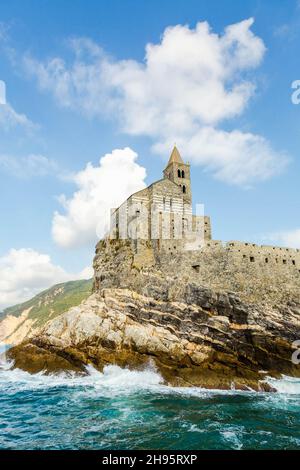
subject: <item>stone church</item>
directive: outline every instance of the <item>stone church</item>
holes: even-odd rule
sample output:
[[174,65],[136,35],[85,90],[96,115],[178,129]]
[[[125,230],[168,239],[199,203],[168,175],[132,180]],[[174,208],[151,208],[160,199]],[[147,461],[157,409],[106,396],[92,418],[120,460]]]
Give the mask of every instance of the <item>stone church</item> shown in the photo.
[[122,241],[127,240],[130,244],[135,257],[136,264],[142,267],[147,265],[180,257],[181,263],[183,258],[186,266],[190,266],[191,272],[198,272],[204,269],[215,273],[220,271],[220,259],[222,266],[236,273],[240,271],[267,273],[271,278],[274,273],[286,274],[292,278],[300,276],[300,250],[289,248],[255,244],[241,241],[231,241],[225,242],[212,239],[212,235],[210,217],[206,216],[201,209],[196,215],[192,211],[192,195],[190,165],[184,162],[176,146],[174,146],[167,164],[163,172],[163,178],[153,183],[148,187],[133,194],[118,208],[111,210],[111,228],[108,238]]
[[174,146],[166,167],[163,171],[163,178],[153,183],[148,187],[133,194],[118,208],[112,210],[111,219],[111,238],[130,239],[134,241],[137,250],[141,240],[149,240],[156,249],[163,249],[172,246],[172,250],[191,249],[201,248],[205,242],[211,239],[211,233],[210,218],[202,214],[192,215],[192,197],[190,167],[189,163],[184,162],[176,146]]

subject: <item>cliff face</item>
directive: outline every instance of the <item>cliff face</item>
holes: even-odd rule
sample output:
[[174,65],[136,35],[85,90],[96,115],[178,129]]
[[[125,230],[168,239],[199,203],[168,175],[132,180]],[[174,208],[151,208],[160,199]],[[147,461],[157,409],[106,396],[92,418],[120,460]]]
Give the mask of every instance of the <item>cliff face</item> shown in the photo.
[[204,286],[220,292],[235,292],[245,303],[264,304],[274,306],[285,305],[291,303],[300,304],[300,272],[290,259],[288,264],[278,263],[265,263],[265,257],[261,260],[256,259],[253,263],[243,257],[242,249],[237,255],[236,250],[226,249],[218,243],[215,246],[213,241],[202,250],[190,251],[186,250],[176,251],[170,241],[169,247],[164,250],[160,250],[147,241],[140,242],[137,250],[127,241],[114,240],[110,241],[103,240],[98,243],[94,260],[95,281],[94,286],[96,292],[105,287],[126,287],[142,294],[148,295],[161,300],[172,300],[185,301],[186,286],[190,283],[203,287]]
[[[156,366],[166,382],[174,385],[199,386],[211,388],[241,388],[268,389],[263,380],[266,373],[275,376],[282,374],[300,376],[300,367],[292,363],[292,343],[300,337],[300,304],[296,296],[285,292],[278,295],[279,302],[252,302],[248,300],[251,285],[245,281],[245,289],[235,293],[214,287],[221,280],[209,281],[204,286],[202,278],[189,276],[175,258],[167,262],[173,263],[173,273],[163,265],[163,260],[153,259],[153,253],[144,252],[143,267],[128,244],[113,242],[108,245],[101,241],[98,245],[94,265],[95,271],[94,294],[78,306],[48,322],[38,335],[11,349],[8,354],[15,362],[15,366],[33,372],[46,371],[73,370],[84,373],[86,364],[92,364],[101,370],[104,365],[111,363],[131,367],[144,367],[150,363]],[[259,299],[259,285],[253,282],[254,297]]]
[[21,343],[24,339],[39,333],[45,323],[68,310],[72,307],[78,305],[91,294],[92,288],[92,280],[87,280],[71,281],[53,286],[37,295],[29,301],[5,309],[0,315],[0,342],[8,345]]

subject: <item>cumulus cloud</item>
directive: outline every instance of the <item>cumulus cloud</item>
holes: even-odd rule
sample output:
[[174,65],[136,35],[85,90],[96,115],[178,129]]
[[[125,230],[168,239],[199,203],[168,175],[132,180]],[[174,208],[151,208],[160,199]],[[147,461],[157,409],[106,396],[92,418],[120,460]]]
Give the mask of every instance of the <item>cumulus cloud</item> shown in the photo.
[[153,139],[153,151],[166,154],[175,141],[180,144],[185,157],[209,170],[217,177],[229,183],[246,185],[270,177],[280,171],[286,162],[285,156],[273,150],[269,142],[262,136],[235,130],[225,132],[219,125],[243,113],[255,91],[253,72],[261,63],[266,49],[263,41],[251,31],[253,18],[226,27],[222,35],[215,34],[206,22],[199,22],[194,29],[180,25],[166,28],[159,44],[147,44],[144,62],[129,60],[114,60],[105,53],[100,46],[86,38],[69,41],[74,53],[74,60],[68,63],[58,56],[43,63],[28,56],[24,60],[27,71],[37,79],[41,89],[51,91],[61,106],[76,110],[88,115],[115,118],[124,132],[134,135],[147,135]]
[[69,199],[64,195],[60,196],[59,200],[63,208],[63,213],[57,212],[53,216],[52,232],[55,242],[61,246],[67,248],[91,244],[104,235],[109,225],[110,209],[118,206],[131,194],[145,187],[146,170],[136,162],[137,154],[130,148],[114,149],[110,154],[104,155],[95,167],[90,162],[85,169],[75,174],[72,178],[78,188]]
[[58,170],[56,162],[42,155],[37,155],[33,154],[19,158],[14,156],[2,155],[0,153],[0,171],[4,172],[19,178],[25,178],[37,176],[43,176],[51,174],[56,174]]
[[[247,133],[237,130],[229,132],[206,126],[201,128],[197,134],[191,135],[189,139],[176,139],[176,143],[178,147],[184,149],[184,154],[189,156],[189,160],[195,164],[201,162],[207,171],[212,171],[215,177],[220,180],[237,184],[244,187],[249,187],[256,181],[262,181],[267,179],[276,174],[280,173],[289,160],[288,156],[283,152],[275,156],[270,144],[266,139],[261,136],[251,133]],[[167,153],[175,139],[174,135],[174,139],[170,139],[163,143],[158,143],[153,147],[160,153]]]
[[296,248],[300,248],[300,228],[295,228],[297,229],[285,230],[284,230],[277,232],[272,233],[263,238],[264,239],[277,244],[287,247]]
[[12,249],[5,255],[0,258],[0,310],[12,305],[28,300],[42,290],[47,288],[57,283],[78,279],[86,279],[92,277],[92,272],[91,268],[86,268],[80,273],[68,273],[61,267],[53,263],[47,254],[42,254],[32,249],[26,248],[21,249]]

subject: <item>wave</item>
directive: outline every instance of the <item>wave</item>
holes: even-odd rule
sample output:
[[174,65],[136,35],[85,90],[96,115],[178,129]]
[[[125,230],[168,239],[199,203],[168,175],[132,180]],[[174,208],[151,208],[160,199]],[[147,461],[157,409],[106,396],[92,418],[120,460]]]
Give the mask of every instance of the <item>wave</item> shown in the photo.
[[72,372],[68,372],[56,374],[47,374],[43,372],[33,374],[17,369],[11,369],[11,364],[7,363],[0,368],[0,386],[7,388],[17,386],[19,390],[30,389],[35,389],[59,387],[74,387],[102,389],[114,389],[125,392],[154,387],[158,386],[162,381],[161,376],[154,370],[150,367],[141,371],[135,370],[131,370],[114,365],[109,365],[104,367],[103,372],[100,372],[91,366],[86,366],[87,375],[80,375]]
[[283,375],[280,379],[276,379],[269,377],[266,378],[266,382],[273,387],[274,387],[277,393],[283,394],[300,395],[300,378],[296,378]]
[[[108,365],[104,367],[103,372],[98,371],[94,367],[90,365],[86,367],[87,374],[83,375],[73,372],[65,372],[57,374],[47,374],[43,372],[32,374],[26,372],[19,369],[12,369],[12,363],[6,362],[0,364],[0,389],[5,389],[7,393],[13,393],[16,391],[63,387],[76,387],[80,389],[84,392],[89,391],[100,395],[119,394],[130,394],[141,390],[146,391],[164,394],[176,394],[199,397],[207,397],[213,395],[253,395],[264,394],[267,392],[257,392],[253,390],[244,391],[232,389],[228,390],[208,389],[197,387],[172,387],[165,384],[162,377],[156,369],[154,365],[150,363],[144,370],[134,370],[126,368],[122,368],[116,365]],[[286,376],[282,376],[282,378],[276,379],[269,377],[264,380],[276,390],[277,394],[293,395],[300,394],[300,379]]]

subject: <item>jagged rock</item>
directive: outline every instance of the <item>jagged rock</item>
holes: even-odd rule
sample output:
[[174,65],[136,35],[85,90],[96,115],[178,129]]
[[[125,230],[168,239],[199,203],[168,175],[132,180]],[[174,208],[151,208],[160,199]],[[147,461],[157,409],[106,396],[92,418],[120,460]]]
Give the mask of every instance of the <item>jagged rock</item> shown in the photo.
[[185,302],[157,300],[128,289],[105,288],[91,296],[79,306],[71,309],[64,314],[47,323],[38,336],[10,350],[8,354],[15,362],[15,366],[33,372],[44,370],[50,372],[64,370],[73,370],[83,373],[85,365],[92,364],[101,370],[104,365],[112,363],[129,367],[145,367],[150,362],[155,365],[166,382],[173,385],[196,386],[227,389],[233,386],[237,388],[270,389],[263,381],[264,376],[260,370],[267,371],[269,375],[277,376],[281,373],[300,376],[300,369],[291,362],[292,342],[299,337],[299,316],[291,310],[287,313],[270,307],[260,311],[258,306],[245,304],[235,296],[216,292],[205,287],[201,290],[200,286],[186,285]]
[[[15,361],[15,366],[32,372],[70,370],[84,373],[86,364],[92,364],[100,370],[107,364],[111,363],[127,367],[144,367],[150,363],[155,365],[166,382],[173,385],[196,386],[227,389],[233,386],[237,388],[270,389],[263,381],[265,373],[277,377],[281,374],[300,376],[300,367],[292,363],[293,342],[300,339],[300,291],[297,277],[294,284],[290,282],[275,283],[263,273],[232,268],[222,269],[224,253],[203,254],[203,262],[197,272],[189,264],[190,256],[180,253],[172,258],[169,254],[155,253],[155,264],[143,263],[141,256],[136,260],[134,250],[130,242],[117,240],[102,240],[97,244],[94,262],[94,294],[82,303],[46,323],[36,335],[10,350],[7,355]],[[145,254],[149,247],[145,244]]]

